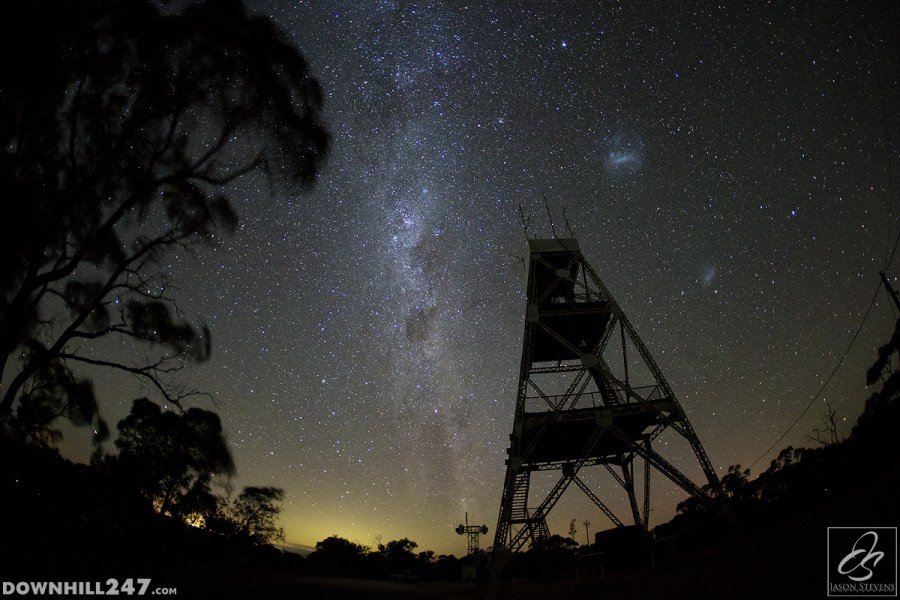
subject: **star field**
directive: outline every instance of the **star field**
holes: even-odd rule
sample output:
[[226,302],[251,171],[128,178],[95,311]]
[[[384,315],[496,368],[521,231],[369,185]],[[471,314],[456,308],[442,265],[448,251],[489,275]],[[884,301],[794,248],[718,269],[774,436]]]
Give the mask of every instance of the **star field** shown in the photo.
[[[213,394],[234,452],[241,485],[277,485],[287,491],[282,520],[288,542],[309,545],[334,534],[368,545],[405,536],[438,553],[465,554],[465,539],[452,530],[464,517],[490,528],[484,547],[493,539],[515,401],[524,313],[522,205],[531,236],[551,237],[545,195],[558,234],[568,227],[659,363],[717,468],[751,464],[787,429],[826,380],[859,326],[897,235],[896,151],[900,126],[898,7],[865,1],[827,6],[754,3],[683,5],[611,3],[473,5],[460,2],[305,3],[257,0],[247,5],[275,21],[303,52],[326,93],[325,117],[333,136],[332,153],[312,192],[288,189],[259,177],[241,180],[234,193],[241,224],[238,234],[171,266],[181,308],[213,328],[214,358],[191,372],[192,384]],[[863,374],[897,318],[883,290],[843,366],[808,414],[754,470],[764,469],[780,447],[804,444],[830,402],[852,423],[868,395]],[[566,535],[571,518],[605,528],[602,513],[574,491],[552,512],[551,531]],[[660,483],[651,522],[667,521],[683,494]],[[132,398],[118,392],[106,412],[111,423],[125,414]]]

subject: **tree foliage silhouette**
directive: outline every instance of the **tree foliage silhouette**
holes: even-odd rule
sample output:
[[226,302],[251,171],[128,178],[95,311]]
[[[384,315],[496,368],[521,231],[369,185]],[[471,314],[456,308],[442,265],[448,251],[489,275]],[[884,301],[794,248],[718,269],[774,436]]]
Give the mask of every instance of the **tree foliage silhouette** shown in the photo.
[[229,477],[235,473],[235,466],[222,430],[218,414],[198,408],[190,408],[183,413],[162,410],[157,404],[145,398],[134,400],[131,413],[118,424],[120,434],[115,443],[120,453],[111,459],[112,469],[125,481],[137,488],[159,513],[171,515],[181,519],[190,514],[215,508],[215,498],[209,488],[212,478],[217,475]]
[[900,419],[900,369],[895,368],[900,362],[900,319],[897,319],[891,338],[883,346],[879,347],[877,358],[868,370],[866,379],[869,386],[881,384],[868,399],[864,410],[852,432],[851,437],[868,437],[869,441],[880,440],[892,449],[896,449],[896,436],[892,430]]
[[429,550],[415,553],[419,544],[407,538],[381,543],[379,535],[376,550],[334,535],[317,543],[314,552],[309,555],[305,564],[308,573],[317,575],[330,576],[374,578],[388,578],[396,581],[413,582],[422,579],[444,579],[451,580],[460,578],[460,561],[453,556],[442,555],[436,558],[434,552]]
[[99,439],[107,434],[84,366],[112,368],[135,375],[175,406],[195,391],[178,384],[175,373],[185,365],[210,357],[210,334],[206,327],[191,324],[176,307],[166,272],[167,260],[196,244],[213,242],[219,232],[234,231],[236,220],[227,184],[256,170],[309,185],[326,154],[328,137],[320,118],[322,95],[302,56],[266,18],[248,15],[241,0],[204,1],[177,13],[162,0],[81,0],[16,0],[5,3],[0,35],[0,189],[4,195],[0,252],[0,430],[47,445],[59,437],[48,425],[62,415],[80,424],[93,423]]
[[232,507],[233,520],[239,532],[257,544],[268,544],[284,540],[283,530],[277,527],[275,522],[281,511],[279,504],[283,499],[285,493],[282,489],[270,486],[258,487],[249,486],[243,489],[241,493],[235,500]]
[[417,562],[417,558],[414,552],[418,545],[417,543],[407,538],[403,538],[399,540],[392,540],[383,545],[379,543],[378,550],[384,563],[384,567],[388,572],[393,574],[411,572],[416,570]]
[[366,566],[366,558],[370,551],[369,548],[335,535],[331,536],[318,542],[315,546],[315,551],[307,557],[307,566],[310,571],[318,575],[359,577],[368,574]]

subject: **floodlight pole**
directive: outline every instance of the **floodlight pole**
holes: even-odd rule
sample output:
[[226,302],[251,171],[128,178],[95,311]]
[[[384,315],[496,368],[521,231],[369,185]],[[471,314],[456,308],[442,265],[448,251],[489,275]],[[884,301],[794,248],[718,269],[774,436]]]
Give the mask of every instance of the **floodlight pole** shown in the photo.
[[467,555],[475,554],[479,549],[479,535],[488,533],[488,529],[486,525],[469,525],[468,523],[467,512],[465,518],[465,524],[461,524],[454,530],[460,535],[467,535]]

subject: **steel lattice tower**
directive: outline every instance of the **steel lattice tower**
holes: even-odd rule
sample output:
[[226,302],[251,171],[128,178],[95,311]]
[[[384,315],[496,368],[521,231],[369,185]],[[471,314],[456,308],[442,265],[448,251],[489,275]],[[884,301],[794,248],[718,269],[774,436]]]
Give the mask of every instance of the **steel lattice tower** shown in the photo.
[[[569,486],[574,482],[617,527],[625,525],[580,475],[583,469],[594,467],[628,493],[633,523],[647,529],[650,509],[650,475],[652,467],[687,492],[734,521],[709,458],[674,393],[638,335],[582,253],[576,239],[529,239],[527,305],[516,406],[492,559],[494,569],[503,568],[504,556],[550,535],[545,518]],[[696,484],[653,445],[663,432],[671,432],[686,441],[708,483]],[[531,475],[537,471],[562,471],[559,480],[538,504],[530,504]],[[643,477],[643,498],[640,506],[635,484],[635,466]]]

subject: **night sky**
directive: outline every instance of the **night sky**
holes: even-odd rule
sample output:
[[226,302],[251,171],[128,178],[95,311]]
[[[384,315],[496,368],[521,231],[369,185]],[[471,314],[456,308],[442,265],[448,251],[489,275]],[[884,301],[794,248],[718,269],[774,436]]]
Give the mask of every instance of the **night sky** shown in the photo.
[[[171,263],[180,308],[213,329],[214,359],[190,372],[191,383],[215,397],[196,404],[219,411],[237,462],[236,492],[244,485],[275,485],[287,491],[281,522],[288,542],[310,546],[333,534],[370,546],[405,536],[438,553],[465,554],[466,540],[452,529],[464,520],[490,527],[482,547],[493,542],[515,402],[524,318],[526,234],[518,215],[521,204],[531,237],[552,237],[544,195],[560,237],[567,226],[658,362],[719,471],[738,463],[759,473],[785,445],[804,446],[830,403],[839,410],[845,435],[866,401],[865,370],[892,330],[897,314],[883,289],[842,366],[800,422],[768,454],[762,456],[811,402],[847,349],[869,306],[898,235],[898,162],[890,156],[900,145],[900,9],[896,2],[798,3],[517,2],[483,6],[458,2],[309,2],[256,0],[250,9],[272,17],[303,52],[326,92],[325,117],[334,139],[329,161],[308,194],[259,177],[242,180],[233,193],[241,224],[237,235]],[[598,531],[612,524],[574,487],[550,515],[550,531],[567,536],[571,518]],[[98,376],[103,415],[113,425],[143,390],[110,375]],[[659,478],[650,526],[668,520],[684,495]],[[611,487],[596,490],[616,510],[625,494]],[[70,433],[69,454],[77,455],[77,433]],[[900,273],[896,259],[887,272],[893,282]]]

